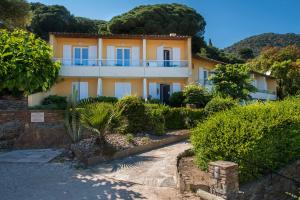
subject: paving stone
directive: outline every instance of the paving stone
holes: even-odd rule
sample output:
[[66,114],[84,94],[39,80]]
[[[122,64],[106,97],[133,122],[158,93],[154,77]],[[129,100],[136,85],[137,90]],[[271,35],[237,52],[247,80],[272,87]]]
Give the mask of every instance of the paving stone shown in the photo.
[[6,162],[11,163],[46,163],[50,161],[62,153],[62,150],[46,149],[35,149],[33,150],[16,150],[0,154],[0,163]]

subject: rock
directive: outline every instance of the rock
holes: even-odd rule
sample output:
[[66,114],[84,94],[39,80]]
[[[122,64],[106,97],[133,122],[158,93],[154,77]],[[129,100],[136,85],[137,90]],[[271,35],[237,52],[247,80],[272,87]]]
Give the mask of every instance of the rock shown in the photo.
[[17,140],[14,146],[16,148],[50,148],[59,147],[57,148],[65,147],[69,147],[69,146],[72,142],[71,138],[70,137],[67,133],[66,131],[63,123],[34,123],[36,124],[31,124],[30,127],[27,127]]
[[0,125],[0,140],[9,140],[17,138],[20,134],[22,131],[23,133],[23,128],[22,123],[21,123],[18,121],[10,121],[12,122],[7,122]]

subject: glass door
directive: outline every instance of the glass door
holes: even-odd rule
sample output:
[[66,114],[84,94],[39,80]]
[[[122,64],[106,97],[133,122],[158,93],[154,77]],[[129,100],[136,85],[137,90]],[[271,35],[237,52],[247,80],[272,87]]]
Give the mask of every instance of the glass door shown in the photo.
[[88,48],[84,47],[75,47],[73,52],[75,53],[73,55],[74,59],[74,64],[77,65],[88,65]]
[[130,49],[128,48],[117,48],[117,66],[130,66]]

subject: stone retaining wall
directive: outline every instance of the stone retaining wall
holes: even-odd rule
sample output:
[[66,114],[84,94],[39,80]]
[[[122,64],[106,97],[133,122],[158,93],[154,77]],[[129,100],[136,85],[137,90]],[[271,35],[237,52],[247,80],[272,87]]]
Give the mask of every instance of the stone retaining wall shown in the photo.
[[240,190],[244,192],[244,198],[245,200],[249,199],[254,200],[268,200],[281,199],[279,200],[295,199],[286,193],[294,194],[293,195],[300,197],[300,184],[297,185],[294,181],[287,179],[290,178],[295,180],[300,183],[300,159],[278,171],[278,173],[287,177],[287,178],[280,176],[275,174],[271,174],[264,177],[255,181],[242,186]]
[[[56,147],[60,147],[71,144],[71,140],[66,132],[64,126],[64,111],[50,110],[0,110],[0,149],[15,148],[41,148]],[[35,112],[40,112],[44,113],[44,122],[31,122],[31,113]]]
[[12,97],[6,96],[8,97],[1,97],[0,102],[0,110],[26,110],[28,106],[27,105],[27,98],[23,98],[17,99]]

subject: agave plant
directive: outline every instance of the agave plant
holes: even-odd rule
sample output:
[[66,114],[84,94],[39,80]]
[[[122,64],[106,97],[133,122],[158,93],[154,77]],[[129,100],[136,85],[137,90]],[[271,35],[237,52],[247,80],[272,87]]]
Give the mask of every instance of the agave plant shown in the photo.
[[75,90],[75,95],[69,97],[67,105],[67,107],[65,115],[65,126],[69,135],[70,135],[73,141],[73,142],[77,142],[81,139],[82,131],[82,127],[80,123],[80,116],[77,110],[77,97],[76,93],[77,93]]
[[122,110],[118,111],[114,111],[112,104],[106,103],[94,103],[92,104],[88,104],[84,106],[80,113],[80,121],[83,127],[84,127],[94,133],[97,134],[97,139],[101,139],[99,140],[103,142],[105,141],[105,134],[107,131],[111,123],[113,118],[118,118],[121,114]]

